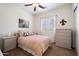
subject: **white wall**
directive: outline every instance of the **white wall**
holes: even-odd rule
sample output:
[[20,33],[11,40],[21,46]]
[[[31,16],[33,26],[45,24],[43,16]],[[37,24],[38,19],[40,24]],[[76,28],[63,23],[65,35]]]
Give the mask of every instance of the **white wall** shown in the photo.
[[[43,12],[39,14],[35,14],[35,18],[36,18],[35,22],[37,23],[41,23],[38,21],[40,21],[40,17],[44,17],[48,16],[46,17],[51,16],[57,15],[57,29],[73,29],[73,17],[72,4],[68,4],[70,5],[63,6],[54,10],[46,11],[48,12]],[[62,26],[60,23],[60,21],[63,19],[65,19],[67,22],[65,26]],[[38,30],[36,31],[40,31],[39,26],[41,25],[39,24],[35,26],[38,27],[35,31]]]
[[[62,6],[58,8],[53,10],[53,9],[46,12],[38,13],[40,14],[35,14],[35,18],[34,16],[35,20],[34,18],[35,22],[35,29],[33,29],[37,32],[41,32],[40,18],[42,17],[46,17],[53,16],[57,15],[57,24],[56,29],[72,29],[73,31],[74,25],[73,21],[74,23],[73,18],[72,4],[67,4],[69,5]],[[62,26],[60,23],[60,21],[63,19],[67,21],[67,22],[65,26]]]
[[[78,57],[79,55],[79,4],[78,7],[76,11],[75,10],[75,14],[76,26],[76,47]],[[73,4],[76,5],[78,4]]]
[[7,4],[0,4],[0,33],[3,34],[11,32],[14,32],[22,28],[18,28],[18,19],[21,18],[27,20],[31,21],[30,22],[30,28],[28,29],[26,30],[30,30],[29,29],[32,30],[33,25],[32,27],[33,21],[33,17],[31,13],[30,13],[26,10],[20,7],[16,4],[11,4],[13,3],[9,4],[5,3]]

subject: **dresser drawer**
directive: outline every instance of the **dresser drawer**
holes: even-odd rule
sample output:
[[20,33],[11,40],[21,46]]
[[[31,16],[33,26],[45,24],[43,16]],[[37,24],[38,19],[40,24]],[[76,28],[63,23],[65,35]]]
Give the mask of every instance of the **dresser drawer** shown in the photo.
[[66,42],[62,41],[64,42],[61,41],[60,42],[56,42],[56,46],[62,47],[66,48],[71,49],[71,44],[68,43],[70,42]]
[[71,40],[71,37],[69,36],[56,36],[56,40]]
[[71,33],[71,30],[67,29],[57,29],[56,32],[61,33]]
[[66,32],[67,33],[59,32],[61,33],[57,32],[56,31],[56,35],[59,36],[69,36],[70,38],[71,34],[72,33],[68,33]]

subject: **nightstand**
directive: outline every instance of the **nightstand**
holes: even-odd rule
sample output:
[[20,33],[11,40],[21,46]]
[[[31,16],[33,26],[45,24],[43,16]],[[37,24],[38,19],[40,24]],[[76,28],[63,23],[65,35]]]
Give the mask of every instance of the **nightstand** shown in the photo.
[[10,50],[14,48],[16,48],[16,36],[10,36],[6,37],[2,37],[2,51],[5,52]]

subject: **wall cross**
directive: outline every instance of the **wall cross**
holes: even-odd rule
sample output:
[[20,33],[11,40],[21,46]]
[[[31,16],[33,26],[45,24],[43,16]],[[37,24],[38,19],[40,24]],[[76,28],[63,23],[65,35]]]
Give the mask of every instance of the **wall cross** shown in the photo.
[[66,22],[63,18],[60,22],[62,26],[66,24],[64,23],[67,23],[67,20]]

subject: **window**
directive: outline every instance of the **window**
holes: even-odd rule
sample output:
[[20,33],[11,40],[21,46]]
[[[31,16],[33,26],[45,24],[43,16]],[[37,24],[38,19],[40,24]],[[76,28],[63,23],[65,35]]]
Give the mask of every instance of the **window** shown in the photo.
[[41,18],[41,32],[46,31],[51,31],[55,28],[56,24],[56,16],[52,16],[54,17],[49,17]]

